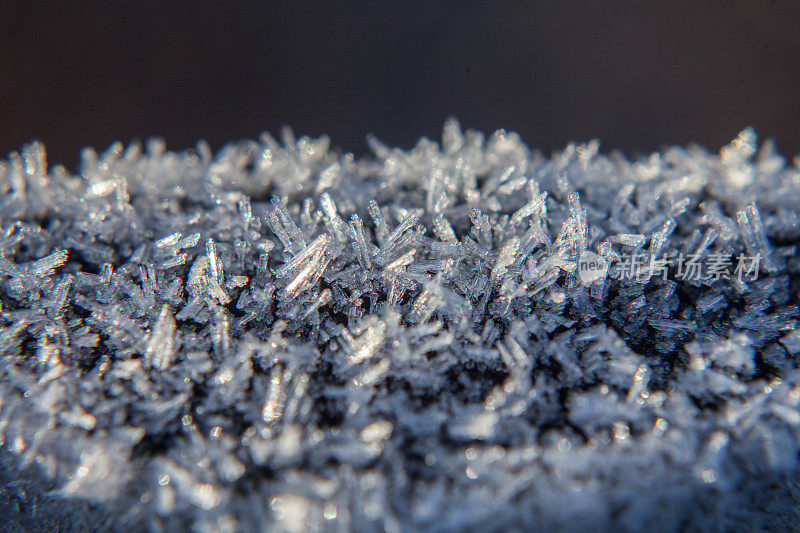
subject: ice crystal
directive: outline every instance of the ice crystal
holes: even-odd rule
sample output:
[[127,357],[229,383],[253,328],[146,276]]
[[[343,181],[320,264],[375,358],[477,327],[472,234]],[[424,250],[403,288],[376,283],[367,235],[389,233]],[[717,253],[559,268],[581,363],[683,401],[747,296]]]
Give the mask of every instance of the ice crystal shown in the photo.
[[[781,479],[796,472],[800,437],[800,310],[796,248],[800,234],[800,173],[747,129],[717,155],[698,148],[674,148],[633,161],[599,153],[599,143],[573,144],[549,158],[525,146],[515,134],[501,130],[487,137],[447,121],[441,145],[425,138],[407,152],[367,138],[374,155],[360,159],[331,149],[327,139],[296,138],[293,133],[230,144],[214,156],[204,142],[187,152],[168,152],[161,141],[85,151],[78,176],[47,166],[42,145],[36,142],[0,165],[0,441],[26,464],[36,462],[60,487],[58,496],[115,502],[152,528],[397,531],[418,530],[592,528],[612,521],[622,528],[640,529],[660,515],[666,531],[688,525],[738,528],[758,479]],[[710,260],[733,261],[744,255],[761,259],[747,274],[711,272]],[[671,264],[658,271],[658,258],[690,256],[706,264],[691,279]],[[648,265],[643,276],[625,276],[623,262],[634,255]]]

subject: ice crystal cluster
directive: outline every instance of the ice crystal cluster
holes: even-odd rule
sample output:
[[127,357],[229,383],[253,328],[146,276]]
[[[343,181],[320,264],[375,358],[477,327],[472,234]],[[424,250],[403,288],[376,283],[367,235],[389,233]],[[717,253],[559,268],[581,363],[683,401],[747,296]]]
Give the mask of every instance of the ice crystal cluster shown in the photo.
[[[733,530],[745,523],[756,496],[797,476],[800,429],[799,308],[800,170],[747,129],[717,154],[698,147],[676,147],[635,160],[599,153],[599,143],[573,144],[549,157],[527,148],[514,133],[463,131],[453,119],[445,124],[441,143],[423,139],[408,152],[368,138],[372,154],[362,159],[330,148],[328,138],[282,137],[232,143],[214,155],[205,143],[185,152],[171,152],[158,140],[83,153],[79,175],[46,164],[44,146],[35,142],[0,164],[0,436],[3,446],[59,484],[52,497],[118,503],[123,517],[150,529],[332,531],[571,530],[590,527]],[[664,274],[629,278],[610,275],[621,258],[634,252],[650,258],[673,254],[761,257],[756,276],[677,276],[671,266]],[[607,265],[587,283],[577,277],[578,260],[588,249]]]

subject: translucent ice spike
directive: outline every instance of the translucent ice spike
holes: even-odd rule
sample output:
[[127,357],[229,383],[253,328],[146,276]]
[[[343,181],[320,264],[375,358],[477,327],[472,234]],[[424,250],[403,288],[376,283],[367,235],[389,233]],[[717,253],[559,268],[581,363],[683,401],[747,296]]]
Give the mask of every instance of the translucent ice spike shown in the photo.
[[483,213],[477,208],[472,208],[469,213],[470,218],[477,232],[477,239],[480,245],[488,248],[492,248],[492,226],[487,215]]
[[320,256],[315,255],[312,259],[310,259],[302,269],[285,288],[285,292],[290,295],[297,292],[301,291],[303,286],[311,285],[316,277],[319,277],[314,272],[318,272],[323,263]]
[[336,241],[343,242],[346,240],[346,231],[344,228],[345,224],[339,215],[337,207],[335,203],[329,194],[326,192],[320,196],[320,204],[324,214],[326,225],[330,228]]
[[4,258],[0,256],[0,274],[13,277],[19,277],[25,275],[25,270],[15,263]]
[[275,212],[281,223],[286,230],[294,246],[298,248],[302,248],[307,244],[304,237],[292,219],[288,211],[285,203],[277,196],[272,196],[271,203]]
[[285,250],[292,254],[296,254],[298,250],[296,245],[292,240],[290,235],[281,222],[278,216],[272,211],[272,210],[268,210],[264,213],[264,217],[269,227],[275,235],[281,242],[283,245]]
[[280,278],[286,276],[301,267],[305,261],[324,252],[330,243],[330,239],[327,234],[322,234],[303,250],[276,271],[276,276]]
[[527,217],[536,214],[539,216],[543,216],[546,211],[546,202],[547,192],[544,192],[518,210],[512,215],[511,222],[513,224],[517,224],[523,221]]
[[145,352],[145,360],[150,367],[159,371],[164,371],[170,366],[175,353],[175,334],[176,324],[168,305],[164,305],[160,313],[157,321],[150,335]]
[[413,261],[416,250],[410,250],[394,261],[386,266],[383,270],[388,274],[392,274],[400,272],[404,268],[409,266]]
[[571,192],[568,197],[568,204],[571,217],[575,220],[576,226],[576,233],[578,240],[575,244],[576,249],[579,253],[586,249],[586,241],[588,228],[587,227],[586,212],[583,208],[580,201],[580,195],[576,192]]
[[674,218],[669,218],[663,225],[652,237],[649,251],[652,257],[658,257],[662,254],[670,236],[677,226],[677,224]]
[[[266,400],[262,409],[262,419],[268,424],[272,424],[279,420],[282,414],[285,400],[284,383],[287,379],[284,371],[277,366],[272,369],[272,371]],[[287,375],[291,376],[291,372]]]
[[645,235],[639,234],[620,234],[613,236],[609,237],[609,241],[618,243],[628,247],[637,248],[643,246],[646,241]]
[[156,248],[173,248],[179,241],[182,236],[180,232],[177,232],[157,240],[153,243]]
[[768,272],[772,272],[776,270],[772,257],[772,248],[767,239],[762,221],[757,207],[754,203],[749,205],[745,208],[737,212],[737,221],[741,235],[747,251],[751,258],[758,258],[764,269]]
[[70,288],[72,285],[73,279],[71,275],[67,275],[57,284],[49,299],[49,303],[47,306],[48,315],[52,317],[59,317],[63,312],[66,303]]
[[441,214],[437,214],[433,220],[434,227],[433,228],[434,232],[439,239],[444,242],[457,242],[457,238],[452,226]]
[[365,237],[363,224],[360,218],[357,214],[352,214],[350,224],[355,237],[355,245],[357,253],[357,257],[360,264],[363,269],[368,270],[372,268],[370,253]]
[[216,247],[213,239],[209,239],[206,244],[206,253],[209,263],[210,274],[213,280],[220,284],[223,280],[223,270],[218,258],[216,251]]
[[65,249],[51,254],[30,264],[28,268],[28,273],[35,277],[40,277],[49,276],[53,270],[63,265],[68,260],[68,253]]
[[308,317],[322,307],[326,305],[331,301],[332,295],[331,290],[326,288],[316,297],[312,303],[306,310],[303,316],[304,319]]
[[253,218],[252,215],[252,209],[250,199],[249,197],[243,195],[240,199],[238,203],[238,207],[239,211],[241,217],[244,230],[247,231]]
[[359,363],[374,356],[383,343],[386,337],[387,326],[385,322],[381,320],[369,326],[365,332],[355,340],[349,355],[349,360],[353,363]]
[[505,277],[509,267],[514,263],[520,245],[520,241],[518,237],[512,237],[503,247],[496,263],[492,271],[491,276],[494,281],[502,280]]
[[367,209],[375,225],[376,237],[379,244],[383,245],[384,242],[389,233],[388,225],[379,206],[373,198],[368,203]]
[[679,334],[683,334],[692,332],[697,328],[697,324],[695,321],[685,320],[679,320],[659,319],[653,318],[648,321],[653,328],[662,333],[669,336]]
[[739,165],[751,158],[756,153],[757,147],[757,136],[755,131],[751,126],[738,133],[740,134],[729,144],[721,149],[720,151],[723,162],[729,165]]
[[711,227],[706,230],[695,251],[694,250],[694,254],[698,256],[704,253],[714,242],[717,238],[719,234],[718,229]]
[[415,226],[422,216],[424,212],[422,209],[415,209],[410,212],[392,232],[386,237],[386,245],[389,246],[396,243],[400,238],[404,234]]
[[291,266],[290,270],[284,270],[281,276],[287,275],[299,268],[301,269],[294,277],[284,290],[286,294],[292,297],[296,296],[316,283],[324,273],[331,259],[325,256],[330,240],[330,239],[325,233],[319,237],[301,254],[303,257],[301,261],[294,262],[294,258],[291,263],[284,266]]
[[380,379],[389,371],[391,364],[388,359],[381,359],[381,360],[359,373],[352,381],[357,385],[365,386],[370,385]]

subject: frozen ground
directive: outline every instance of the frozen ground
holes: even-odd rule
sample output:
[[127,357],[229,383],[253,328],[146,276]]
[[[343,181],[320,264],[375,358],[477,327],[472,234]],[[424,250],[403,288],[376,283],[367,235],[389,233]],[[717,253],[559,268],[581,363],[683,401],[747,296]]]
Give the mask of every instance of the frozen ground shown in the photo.
[[420,531],[578,529],[735,530],[797,527],[797,463],[800,440],[799,301],[800,171],[747,129],[716,155],[697,147],[675,147],[637,160],[599,153],[597,142],[571,146],[549,157],[528,149],[514,134],[466,132],[450,120],[439,143],[424,139],[408,152],[369,139],[373,154],[361,160],[329,149],[327,138],[269,137],[231,144],[215,155],[202,143],[188,152],[166,152],[162,143],[112,147],[102,155],[86,149],[78,176],[46,165],[43,146],[34,143],[0,165],[0,436],[3,446],[1,512],[23,530],[59,523],[81,530],[92,524],[155,529]]

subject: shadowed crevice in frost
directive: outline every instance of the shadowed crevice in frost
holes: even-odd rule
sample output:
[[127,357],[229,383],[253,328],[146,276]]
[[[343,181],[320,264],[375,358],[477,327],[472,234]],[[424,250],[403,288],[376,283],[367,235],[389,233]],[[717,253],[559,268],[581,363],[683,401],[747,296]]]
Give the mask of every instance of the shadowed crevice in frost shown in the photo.
[[368,139],[374,155],[360,160],[330,148],[328,139],[295,138],[292,133],[231,144],[214,155],[203,142],[187,152],[168,152],[160,141],[85,151],[79,176],[47,165],[43,145],[34,143],[0,164],[0,434],[4,446],[58,485],[56,496],[124,505],[155,527],[193,527],[198,530],[343,528],[364,531],[599,527],[641,528],[659,514],[665,531],[688,526],[730,529],[767,523],[766,505],[751,494],[774,486],[786,503],[796,497],[785,483],[797,470],[800,417],[797,243],[800,237],[800,171],[747,129],[716,155],[697,147],[676,147],[636,160],[600,153],[598,142],[570,146],[550,157],[528,149],[515,134],[499,131],[487,137],[448,121],[440,144],[424,138],[408,152]]

